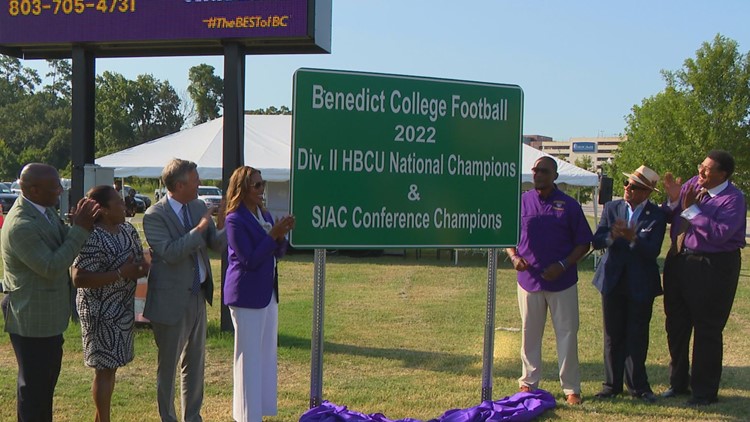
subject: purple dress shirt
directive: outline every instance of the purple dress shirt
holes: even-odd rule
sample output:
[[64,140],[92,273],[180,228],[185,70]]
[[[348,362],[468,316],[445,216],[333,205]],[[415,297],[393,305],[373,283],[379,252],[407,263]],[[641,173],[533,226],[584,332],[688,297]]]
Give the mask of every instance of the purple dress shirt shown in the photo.
[[[684,247],[696,251],[704,253],[731,252],[742,248],[746,245],[745,235],[746,231],[746,203],[743,193],[734,186],[730,181],[724,190],[712,197],[708,195],[697,205],[701,212],[692,218],[685,234]],[[689,186],[697,186],[698,176],[695,176],[683,184],[677,208],[672,211],[671,237],[674,242],[681,224],[679,218],[682,211],[681,204],[685,192]]]
[[545,281],[541,275],[546,267],[567,257],[575,247],[591,243],[593,236],[591,229],[578,202],[558,189],[554,189],[547,198],[542,198],[536,190],[527,191],[521,195],[521,233],[517,251],[529,264],[529,268],[525,271],[518,272],[518,283],[525,290],[530,292],[543,291],[562,291],[574,285],[578,279],[576,264],[570,265],[555,281]]

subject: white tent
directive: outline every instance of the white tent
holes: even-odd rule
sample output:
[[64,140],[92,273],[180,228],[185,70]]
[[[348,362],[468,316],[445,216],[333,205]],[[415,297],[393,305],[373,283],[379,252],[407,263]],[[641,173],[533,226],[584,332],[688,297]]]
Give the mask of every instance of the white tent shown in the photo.
[[525,144],[523,144],[523,149],[522,154],[523,158],[522,169],[522,183],[532,183],[533,179],[531,173],[531,169],[536,161],[541,157],[546,156],[550,156],[557,162],[558,168],[558,178],[556,182],[558,185],[562,184],[576,186],[598,186],[598,175],[592,172],[583,169],[563,160],[557,158]]
[[[167,162],[176,157],[196,162],[201,179],[218,180],[222,177],[223,118],[219,118],[203,124],[97,159],[96,164],[106,167],[114,168],[115,177],[125,177],[132,176],[158,178]],[[245,163],[261,170],[265,179],[272,181],[288,181],[290,177],[291,145],[291,115],[245,115],[245,144]],[[557,161],[559,175],[557,183],[578,186],[598,186],[598,176],[595,174],[553,157]],[[531,169],[538,158],[547,154],[523,144],[522,181],[529,184],[532,180]]]
[[[223,119],[219,118],[185,130],[109,155],[96,159],[95,163],[103,167],[114,168],[114,177],[126,177],[133,176],[151,178],[160,178],[163,167],[172,159],[176,157],[197,163],[200,177],[207,180],[220,180],[222,176]],[[279,115],[246,115],[244,124],[245,164],[259,169],[267,181],[288,181],[290,176],[291,132],[291,116]]]

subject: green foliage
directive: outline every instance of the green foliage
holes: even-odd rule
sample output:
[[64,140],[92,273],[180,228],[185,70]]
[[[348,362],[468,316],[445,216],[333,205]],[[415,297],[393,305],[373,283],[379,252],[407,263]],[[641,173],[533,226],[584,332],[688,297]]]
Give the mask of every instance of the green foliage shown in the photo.
[[105,72],[96,79],[97,90],[96,107],[96,148],[98,156],[104,155],[137,145],[147,141],[179,131],[185,121],[180,109],[180,99],[168,81],[164,82],[156,79],[151,75],[139,75],[135,81],[126,79],[123,75],[113,72]]
[[[46,85],[40,86],[42,80],[34,69],[25,68],[18,59],[0,55],[0,179],[11,180],[17,177],[22,166],[29,162],[45,162],[57,168],[64,174],[69,174],[72,139],[71,121],[72,99],[71,89],[72,69],[70,60],[48,60],[49,71],[45,76],[51,81]],[[183,126],[185,118],[181,110],[181,101],[171,84],[156,79],[151,75],[140,75],[134,81],[112,72],[105,72],[96,79],[96,123],[95,132],[96,152],[98,156],[117,151],[178,131]]]
[[193,123],[196,125],[212,120],[221,116],[221,110],[223,103],[223,95],[224,85],[221,77],[214,75],[214,67],[207,64],[203,64],[189,68],[189,74],[190,84],[187,89],[195,108],[195,115]]
[[[666,84],[665,89],[654,96],[644,99],[640,105],[633,106],[631,114],[626,117],[626,134],[628,141],[621,144],[620,149],[616,152],[613,165],[606,168],[607,174],[617,175],[621,172],[629,172],[644,164],[663,174],[668,171],[686,180],[696,174],[696,167],[711,149],[725,149],[734,155],[736,166],[733,182],[746,192],[750,192],[750,53],[741,53],[736,42],[718,34],[711,43],[705,42],[696,53],[696,57],[687,59],[679,71],[662,71]],[[621,194],[622,187],[615,183],[616,190]]]
[[265,109],[261,108],[247,111],[246,114],[253,115],[292,115],[292,110],[285,106],[281,106],[280,108],[276,108],[275,106],[271,106]]

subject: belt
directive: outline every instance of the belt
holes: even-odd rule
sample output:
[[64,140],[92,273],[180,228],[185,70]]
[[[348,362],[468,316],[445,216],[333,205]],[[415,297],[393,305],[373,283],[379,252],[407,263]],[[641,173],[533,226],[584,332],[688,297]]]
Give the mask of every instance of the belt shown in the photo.
[[685,255],[695,255],[700,256],[705,255],[705,253],[688,248],[684,247],[680,253],[680,254]]
[[702,256],[710,257],[714,256],[730,254],[737,253],[738,250],[723,251],[711,252],[704,252],[695,250],[688,248],[684,248],[679,254],[683,255]]

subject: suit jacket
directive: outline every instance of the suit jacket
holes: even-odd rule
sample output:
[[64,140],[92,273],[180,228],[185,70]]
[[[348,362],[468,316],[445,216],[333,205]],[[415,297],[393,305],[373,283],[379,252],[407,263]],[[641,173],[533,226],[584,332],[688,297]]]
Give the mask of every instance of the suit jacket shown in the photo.
[[650,202],[646,203],[636,223],[636,238],[633,246],[623,238],[616,239],[611,245],[607,245],[611,229],[617,219],[627,220],[628,204],[623,200],[617,200],[606,203],[603,213],[592,243],[595,250],[607,248],[594,276],[593,283],[602,294],[606,295],[613,289],[618,282],[627,281],[629,288],[629,294],[632,299],[638,301],[650,300],[662,293],[659,268],[657,261],[665,233],[666,225],[666,215],[660,207]]
[[90,232],[79,226],[66,227],[57,217],[51,222],[35,208],[32,204],[21,195],[8,214],[0,234],[0,241],[4,266],[3,290],[9,295],[8,309],[5,326],[7,332],[27,337],[49,337],[61,334],[66,330],[70,316],[72,287],[69,268],[89,236]]
[[[192,255],[199,251],[207,272],[205,281],[202,286],[206,299],[211,305],[213,294],[213,279],[208,254],[208,247],[220,253],[226,245],[225,230],[217,230],[212,220],[204,233],[193,230],[187,231],[179,218],[169,204],[166,194],[162,199],[148,209],[144,215],[143,224],[146,239],[152,251],[152,264],[148,280],[148,288],[144,312],[144,316],[154,322],[170,325],[177,323],[184,313],[191,295],[195,263]],[[191,219],[195,226],[202,216],[208,211],[203,201],[196,199],[187,204]]]
[[[228,215],[226,219],[226,224],[228,248],[228,265],[224,285],[224,303],[229,306],[258,309],[266,307],[270,302],[272,292],[276,291],[278,301],[278,287],[276,279],[276,269],[274,263],[274,257],[280,258],[285,254],[287,245],[286,239],[279,243],[269,236],[253,214],[244,204],[240,204],[238,209]],[[263,218],[268,224],[273,224],[273,217],[266,211],[262,211]]]

